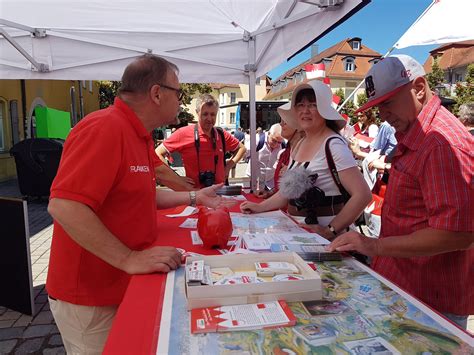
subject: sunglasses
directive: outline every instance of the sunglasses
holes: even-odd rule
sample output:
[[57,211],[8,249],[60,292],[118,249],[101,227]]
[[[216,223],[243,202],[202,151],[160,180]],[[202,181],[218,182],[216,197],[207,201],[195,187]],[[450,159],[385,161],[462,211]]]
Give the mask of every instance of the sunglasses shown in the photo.
[[160,85],[162,87],[176,92],[178,99],[178,101],[182,101],[183,97],[184,97],[184,93],[181,89],[177,89],[163,84],[157,84]]

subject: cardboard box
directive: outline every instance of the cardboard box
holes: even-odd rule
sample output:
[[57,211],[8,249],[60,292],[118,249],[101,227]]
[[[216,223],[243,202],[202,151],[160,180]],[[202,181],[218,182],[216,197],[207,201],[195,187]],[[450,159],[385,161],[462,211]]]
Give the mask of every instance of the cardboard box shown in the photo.
[[70,113],[46,107],[35,107],[36,127],[36,137],[41,138],[55,138],[66,139],[71,129]]
[[228,285],[216,285],[188,286],[186,280],[186,293],[189,309],[228,305],[254,303],[283,300],[290,302],[316,300],[322,299],[322,285],[319,273],[315,271],[300,257],[295,253],[262,253],[258,254],[228,255],[203,256],[187,258],[186,266],[196,260],[204,260],[205,264],[213,268],[229,267],[234,272],[242,272],[255,270],[255,262],[283,261],[292,263],[297,266],[304,279],[291,281],[274,281],[270,282]]

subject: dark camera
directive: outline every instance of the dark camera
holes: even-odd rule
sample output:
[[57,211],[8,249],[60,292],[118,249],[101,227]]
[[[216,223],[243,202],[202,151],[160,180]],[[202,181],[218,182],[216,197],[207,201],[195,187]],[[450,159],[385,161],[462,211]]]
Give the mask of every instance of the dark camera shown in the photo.
[[215,182],[215,173],[211,171],[205,171],[199,173],[199,182],[206,187],[213,185]]
[[325,193],[318,187],[314,186],[307,190],[298,198],[290,200],[290,204],[296,207],[300,211],[306,208],[307,212],[307,216],[305,219],[305,224],[318,224],[316,213],[317,207],[323,205],[325,198]]
[[292,200],[293,204],[300,210],[302,209],[315,208],[322,205],[325,198],[325,193],[318,187],[314,186],[304,192],[299,198]]

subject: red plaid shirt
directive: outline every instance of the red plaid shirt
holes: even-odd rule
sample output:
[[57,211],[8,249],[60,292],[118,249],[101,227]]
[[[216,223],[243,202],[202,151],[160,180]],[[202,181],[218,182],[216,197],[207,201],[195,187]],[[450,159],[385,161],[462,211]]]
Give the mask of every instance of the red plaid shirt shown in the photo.
[[[473,231],[474,202],[472,185],[474,139],[456,117],[440,106],[439,97],[434,97],[422,110],[417,120],[406,134],[396,134],[398,145],[393,161],[382,211],[382,226],[380,238],[395,236],[406,238],[415,231],[428,228],[461,232]],[[375,270],[405,290],[437,310],[462,315],[474,314],[474,248],[466,251],[451,252],[433,256],[407,258],[375,257],[372,265]]]

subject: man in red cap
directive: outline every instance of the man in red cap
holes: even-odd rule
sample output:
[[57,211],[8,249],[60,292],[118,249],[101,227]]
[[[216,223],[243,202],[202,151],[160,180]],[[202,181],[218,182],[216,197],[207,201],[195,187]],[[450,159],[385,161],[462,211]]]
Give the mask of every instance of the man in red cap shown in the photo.
[[472,183],[473,150],[474,140],[457,119],[440,104],[440,99],[431,92],[421,65],[409,56],[399,55],[385,58],[371,68],[365,79],[368,102],[359,111],[378,105],[381,118],[395,127],[398,144],[393,160],[382,212],[382,225],[380,239],[371,239],[353,231],[341,235],[330,244],[329,249],[341,251],[354,250],[373,257],[372,267],[388,279],[434,308],[465,329],[468,315],[474,314],[474,266],[473,229],[474,203]]

